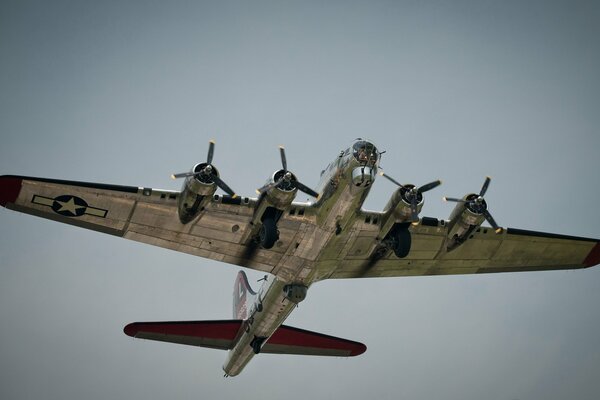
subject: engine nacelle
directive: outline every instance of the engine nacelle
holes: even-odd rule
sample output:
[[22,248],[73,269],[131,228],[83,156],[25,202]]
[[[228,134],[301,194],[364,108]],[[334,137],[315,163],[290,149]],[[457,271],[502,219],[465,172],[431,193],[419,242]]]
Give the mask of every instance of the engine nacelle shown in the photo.
[[448,225],[448,233],[447,250],[450,251],[456,248],[466,241],[471,233],[482,224],[485,219],[484,213],[487,208],[487,203],[482,198],[479,203],[472,201],[481,197],[476,194],[468,194],[463,199],[465,202],[458,203],[451,214]]
[[[397,222],[407,221],[411,219],[412,214],[411,207],[411,202],[407,195],[408,191],[416,186],[411,184],[407,184],[395,191],[388,202],[384,210],[391,210],[394,220]],[[424,204],[424,199],[422,194],[418,192],[417,203],[417,211],[419,214]]]
[[265,192],[265,198],[269,205],[280,210],[285,210],[293,201],[297,195],[298,189],[296,185],[297,179],[293,173],[280,169],[274,173],[267,183],[268,185],[276,182],[282,180],[277,186],[272,187]]
[[262,188],[256,191],[260,194],[258,202],[254,210],[253,218],[249,224],[254,227],[250,233],[250,236],[265,249],[269,249],[276,243],[279,238],[279,231],[277,228],[277,224],[284,211],[291,205],[298,191],[298,182],[296,177],[292,172],[281,169],[274,173]]
[[[208,174],[203,173],[186,178],[180,195],[178,201],[178,212],[181,223],[186,224],[193,220],[211,199],[217,188],[217,186]],[[200,163],[193,168],[193,172],[199,172],[205,170],[208,165],[207,163]],[[219,175],[216,167],[210,166],[213,174]]]

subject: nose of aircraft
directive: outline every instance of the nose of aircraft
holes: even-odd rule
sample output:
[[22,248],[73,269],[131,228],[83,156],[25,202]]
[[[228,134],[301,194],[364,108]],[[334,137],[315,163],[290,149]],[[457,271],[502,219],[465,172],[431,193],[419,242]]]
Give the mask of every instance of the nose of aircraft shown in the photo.
[[361,163],[368,164],[372,166],[376,164],[379,157],[379,153],[377,149],[374,144],[370,141],[359,138],[357,138],[352,147],[353,154],[357,161]]
[[376,175],[375,170],[368,166],[363,166],[357,167],[352,171],[352,182],[354,186],[359,187],[367,187],[371,185],[375,179]]

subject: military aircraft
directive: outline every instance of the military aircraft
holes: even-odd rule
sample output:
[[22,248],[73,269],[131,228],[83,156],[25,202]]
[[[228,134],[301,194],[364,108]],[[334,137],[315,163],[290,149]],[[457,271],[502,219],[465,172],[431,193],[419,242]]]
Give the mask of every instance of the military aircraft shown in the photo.
[[[367,350],[365,344],[283,325],[284,321],[305,297],[311,284],[328,279],[483,273],[586,268],[600,263],[599,240],[500,227],[489,212],[485,196],[491,180],[487,177],[480,191],[445,200],[457,203],[448,220],[420,216],[425,194],[442,183],[435,181],[420,186],[400,183],[384,173],[379,174],[398,186],[382,212],[364,211],[362,205],[380,170],[381,152],[368,140],[356,139],[350,147],[340,152],[322,172],[318,188],[314,190],[303,184],[288,168],[284,148],[280,148],[281,166],[257,192],[258,198],[238,196],[222,179],[213,162],[214,142],[210,141],[207,160],[194,166],[191,171],[172,176],[185,179],[181,191],[18,176],[0,176],[0,205],[13,210],[121,237],[267,273],[259,292],[252,291],[244,271],[239,271],[234,288],[233,319],[209,321],[139,322],[128,324],[123,331],[132,337],[226,350],[230,352],[223,368],[226,376],[237,376],[256,353],[271,353],[334,356],[356,356]],[[294,202],[299,190],[316,199],[310,202]],[[227,194],[215,194],[219,187]],[[491,227],[481,226],[486,220]]]

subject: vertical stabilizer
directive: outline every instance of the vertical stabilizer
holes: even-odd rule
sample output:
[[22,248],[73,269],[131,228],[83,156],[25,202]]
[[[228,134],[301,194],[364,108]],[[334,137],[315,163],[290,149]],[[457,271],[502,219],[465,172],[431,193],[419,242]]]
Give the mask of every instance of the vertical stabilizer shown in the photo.
[[250,308],[254,300],[256,294],[250,287],[247,277],[244,271],[239,271],[234,285],[233,298],[233,318],[245,320],[249,317]]

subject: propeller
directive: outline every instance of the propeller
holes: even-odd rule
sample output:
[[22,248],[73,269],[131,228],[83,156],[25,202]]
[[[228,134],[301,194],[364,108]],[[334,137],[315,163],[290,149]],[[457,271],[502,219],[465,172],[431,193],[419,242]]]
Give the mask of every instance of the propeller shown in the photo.
[[210,140],[206,163],[199,164],[196,170],[189,172],[175,174],[171,175],[172,179],[186,178],[188,177],[197,176],[200,181],[207,184],[214,183],[225,192],[234,198],[238,196],[234,192],[223,180],[221,180],[216,169],[212,164],[215,145],[215,140]]
[[417,207],[419,202],[422,198],[422,194],[438,186],[443,182],[440,180],[438,180],[428,183],[417,188],[416,186],[412,185],[403,185],[388,175],[383,172],[380,172],[380,175],[384,177],[401,188],[401,194],[404,199],[410,203],[411,207],[411,219],[413,224],[417,224],[419,220]]
[[498,226],[498,225],[490,213],[487,208],[487,204],[483,196],[484,196],[488,189],[489,185],[492,179],[488,176],[485,180],[483,185],[478,195],[474,194],[467,196],[466,199],[461,199],[449,197],[443,197],[444,201],[463,203],[472,211],[478,214],[482,214],[495,231],[498,233],[502,232],[502,228]]
[[319,194],[315,191],[298,181],[294,176],[287,168],[287,160],[283,146],[279,146],[282,165],[282,170],[275,174],[280,175],[275,181],[264,186],[257,190],[257,193],[263,194],[272,189],[281,185],[285,185],[290,189],[294,187],[306,194],[307,194],[313,197],[318,198]]

